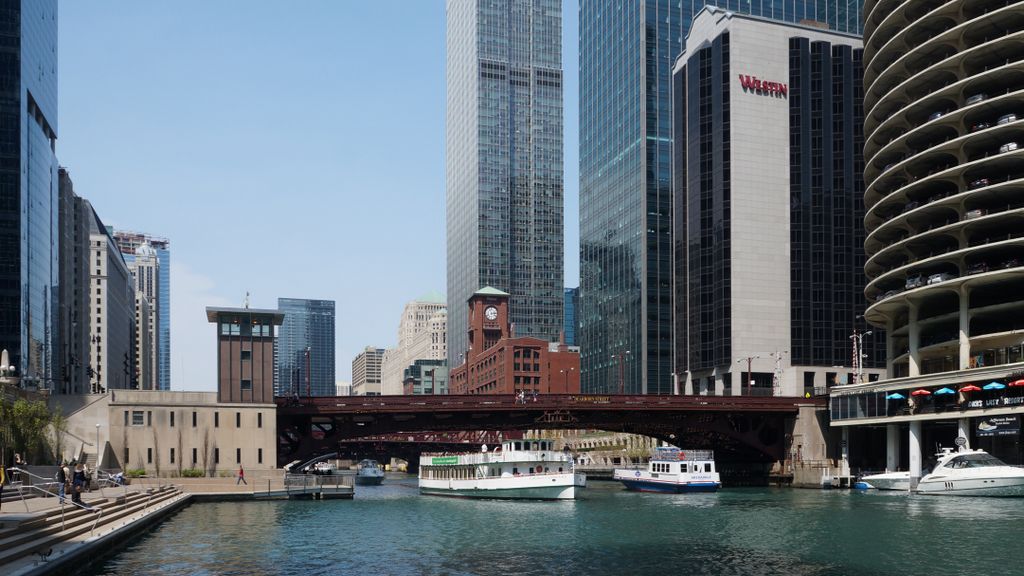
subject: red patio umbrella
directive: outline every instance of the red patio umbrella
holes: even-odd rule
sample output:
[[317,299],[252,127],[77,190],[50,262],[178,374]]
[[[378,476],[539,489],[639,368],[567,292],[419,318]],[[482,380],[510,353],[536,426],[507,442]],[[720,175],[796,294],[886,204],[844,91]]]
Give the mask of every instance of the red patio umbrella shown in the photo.
[[960,392],[972,392],[981,391],[981,388],[975,385],[971,384],[969,384],[959,389]]
[[1009,383],[1009,386],[1014,387],[1019,387],[1024,386],[1024,379],[1019,379]]
[[926,389],[919,389],[912,392],[911,391],[911,396],[924,396],[931,395],[930,391]]

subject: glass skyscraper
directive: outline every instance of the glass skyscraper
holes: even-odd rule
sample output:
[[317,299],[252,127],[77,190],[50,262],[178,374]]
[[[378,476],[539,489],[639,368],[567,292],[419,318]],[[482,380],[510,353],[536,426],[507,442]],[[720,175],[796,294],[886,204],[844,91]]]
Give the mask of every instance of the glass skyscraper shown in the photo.
[[672,287],[672,133],[671,72],[694,16],[707,4],[736,12],[793,22],[818,21],[838,31],[859,33],[862,1],[762,0],[653,0],[625,3],[608,0],[589,0],[580,3],[580,212],[581,276],[578,338],[581,349],[581,389],[590,392],[671,393],[673,365]]
[[124,231],[114,231],[114,237],[119,249],[125,257],[126,261],[130,261],[139,247],[147,244],[155,250],[160,270],[158,277],[158,293],[156,297],[158,324],[157,347],[158,352],[157,365],[157,390],[170,390],[171,367],[170,354],[170,257],[169,242],[167,238],[158,237],[143,233]]
[[563,134],[561,44],[561,2],[557,0],[449,0],[447,6],[447,115],[446,123],[448,350],[450,366],[461,365],[467,346],[467,298],[486,285],[511,293],[511,317],[516,335],[556,341],[562,327],[563,269]]
[[564,328],[563,326],[565,344],[571,346],[578,346],[576,331],[577,321],[577,311],[579,303],[579,287],[575,288],[564,288]]
[[11,1],[3,2],[0,31],[3,46],[0,50],[0,163],[0,349],[6,349],[23,385],[51,388],[61,372],[58,321],[60,311],[58,288],[59,205],[58,201],[59,181],[55,144],[57,137],[57,0]]
[[285,396],[297,394],[301,396],[336,396],[335,333],[335,302],[331,300],[317,300],[278,298],[278,310],[284,314],[283,323],[279,329],[275,350],[275,396]]

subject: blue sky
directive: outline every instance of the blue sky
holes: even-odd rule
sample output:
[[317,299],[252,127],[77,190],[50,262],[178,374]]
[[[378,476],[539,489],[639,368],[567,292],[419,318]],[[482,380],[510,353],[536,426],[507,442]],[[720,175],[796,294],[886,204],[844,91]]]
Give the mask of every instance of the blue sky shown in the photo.
[[[335,299],[337,303],[337,379],[349,380],[352,358],[366,345],[394,346],[399,318],[405,302],[432,291],[445,292],[444,135],[445,91],[445,18],[443,1],[305,1],[300,3],[182,0],[163,2],[61,0],[59,18],[59,110],[58,159],[70,172],[77,193],[89,199],[106,224],[168,237],[171,241],[172,389],[214,390],[214,331],[206,322],[204,308],[209,305],[241,305],[247,290],[253,307],[275,307],[278,297]],[[566,0],[564,18],[566,255],[566,285],[578,285],[577,1]]]

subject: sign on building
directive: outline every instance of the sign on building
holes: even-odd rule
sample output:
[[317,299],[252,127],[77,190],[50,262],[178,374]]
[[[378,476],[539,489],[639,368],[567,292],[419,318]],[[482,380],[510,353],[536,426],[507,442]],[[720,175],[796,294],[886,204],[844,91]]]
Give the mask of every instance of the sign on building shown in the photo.
[[1009,416],[993,416],[979,420],[977,427],[977,434],[979,437],[990,436],[1014,436],[1019,435],[1020,429],[1019,415],[1011,415]]

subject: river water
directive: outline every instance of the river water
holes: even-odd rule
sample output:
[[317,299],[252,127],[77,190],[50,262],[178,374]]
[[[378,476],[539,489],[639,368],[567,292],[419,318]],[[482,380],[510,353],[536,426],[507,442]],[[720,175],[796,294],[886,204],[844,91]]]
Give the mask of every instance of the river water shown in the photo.
[[415,477],[390,477],[381,487],[358,487],[353,501],[290,501],[192,504],[87,573],[95,575],[227,575],[272,574],[304,576],[346,574],[540,575],[545,574],[604,575],[652,574],[763,575],[1024,575],[1024,499],[910,496],[900,493],[757,488],[725,489],[716,494],[666,495],[625,492],[614,482],[592,482],[583,499],[565,502],[515,502],[418,496]]

